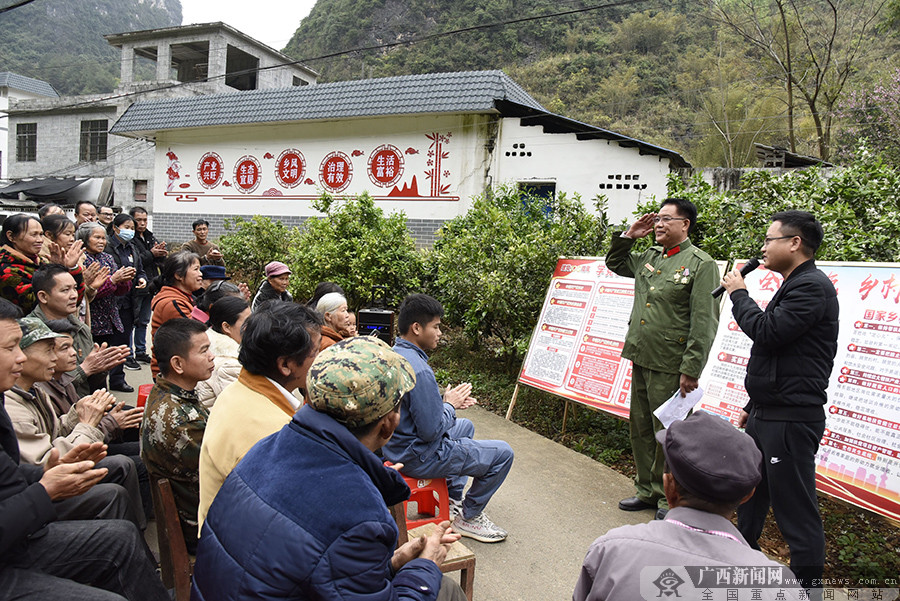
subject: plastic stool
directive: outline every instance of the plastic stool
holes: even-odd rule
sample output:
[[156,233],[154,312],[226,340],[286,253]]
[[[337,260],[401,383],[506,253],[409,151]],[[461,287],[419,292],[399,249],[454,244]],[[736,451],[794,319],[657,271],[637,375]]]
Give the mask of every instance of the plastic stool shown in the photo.
[[435,516],[411,520],[407,517],[407,527],[411,529],[430,523],[439,523],[443,521],[449,521],[449,497],[446,480],[442,478],[434,479],[416,479],[403,476],[411,491],[410,499],[404,502],[404,513],[408,513],[408,502],[415,502],[417,506],[417,513],[421,515],[428,515]]
[[146,403],[148,396],[154,385],[152,384],[143,384],[138,387],[137,407],[144,407]]

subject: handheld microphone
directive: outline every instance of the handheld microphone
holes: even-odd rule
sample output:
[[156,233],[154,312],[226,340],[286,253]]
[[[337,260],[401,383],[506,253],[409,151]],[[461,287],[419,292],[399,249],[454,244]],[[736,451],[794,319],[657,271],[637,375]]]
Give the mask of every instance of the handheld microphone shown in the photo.
[[[740,273],[741,277],[745,277],[751,272],[758,268],[760,264],[760,260],[757,258],[752,258],[741,268]],[[711,293],[713,297],[717,298],[722,295],[725,290],[725,288],[721,285],[714,289]]]

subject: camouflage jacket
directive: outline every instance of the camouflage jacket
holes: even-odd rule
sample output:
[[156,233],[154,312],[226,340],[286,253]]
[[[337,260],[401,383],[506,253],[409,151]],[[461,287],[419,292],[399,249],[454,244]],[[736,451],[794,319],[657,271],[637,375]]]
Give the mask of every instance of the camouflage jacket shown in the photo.
[[195,391],[187,391],[167,381],[160,375],[148,397],[141,427],[141,457],[152,478],[166,478],[170,481],[184,532],[186,543],[196,545],[199,496],[199,462],[201,443],[209,415],[208,410],[201,403]]

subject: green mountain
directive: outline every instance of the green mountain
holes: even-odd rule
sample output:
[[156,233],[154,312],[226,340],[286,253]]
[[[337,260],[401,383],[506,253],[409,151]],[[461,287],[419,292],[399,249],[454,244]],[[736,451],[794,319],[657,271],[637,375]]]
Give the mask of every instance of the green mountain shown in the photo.
[[[890,70],[897,47],[896,25],[887,25],[881,0],[654,0],[467,0],[319,0],[283,52],[308,63],[322,74],[320,81],[476,69],[503,69],[551,111],[680,151],[695,165],[756,165],[753,142],[788,147],[799,153],[827,157],[836,147],[840,131],[839,105],[831,101],[855,87],[871,85]],[[762,30],[771,33],[774,46],[790,41],[798,84],[791,89],[793,115],[788,115],[788,91],[775,62],[725,21],[729,15],[739,27],[758,19]],[[837,7],[837,36],[828,40],[831,4]],[[832,71],[816,72],[828,47],[832,49]],[[811,108],[800,88],[818,81]],[[818,55],[813,59],[803,55],[808,44]],[[784,22],[779,22],[778,6],[786,7]],[[842,66],[848,66],[848,74],[837,73]],[[749,5],[755,12],[741,13]]]
[[[108,92],[115,88],[120,72],[119,54],[102,36],[107,34],[180,25],[182,18],[181,0],[38,0],[29,4],[0,14],[0,71],[10,71],[50,82],[61,95]],[[1,4],[6,7],[13,2],[6,0]]]

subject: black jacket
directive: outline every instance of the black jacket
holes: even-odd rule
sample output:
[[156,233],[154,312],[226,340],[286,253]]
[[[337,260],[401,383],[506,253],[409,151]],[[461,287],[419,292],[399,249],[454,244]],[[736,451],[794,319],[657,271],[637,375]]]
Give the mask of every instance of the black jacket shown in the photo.
[[[143,296],[148,294],[150,280],[144,271],[140,255],[133,241],[124,242],[118,238],[115,234],[109,234],[106,252],[114,258],[117,268],[126,267],[131,267],[135,268],[136,272],[131,290],[127,296],[119,297],[117,301],[120,308],[130,306],[129,300],[135,296]],[[136,287],[140,279],[144,279],[148,285],[140,289]]]
[[165,260],[165,257],[155,257],[150,249],[159,242],[150,230],[144,230],[143,235],[137,231],[132,241],[134,247],[140,256],[142,266],[149,282],[159,276],[161,267]]
[[816,268],[812,259],[796,267],[784,281],[763,312],[745,290],[737,290],[731,294],[734,316],[739,326],[753,341],[745,382],[750,401],[744,409],[759,419],[781,421],[820,421],[825,419],[824,406],[827,401],[826,390],[837,348],[839,306],[835,288],[826,275]]
[[17,438],[11,421],[3,405],[3,396],[0,392],[0,566],[6,563],[6,558],[22,551],[29,537],[37,536],[47,522],[56,520],[56,511],[47,492],[38,482],[44,472],[41,466],[19,465],[19,452]]

